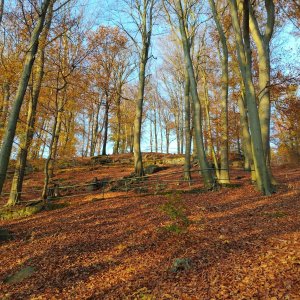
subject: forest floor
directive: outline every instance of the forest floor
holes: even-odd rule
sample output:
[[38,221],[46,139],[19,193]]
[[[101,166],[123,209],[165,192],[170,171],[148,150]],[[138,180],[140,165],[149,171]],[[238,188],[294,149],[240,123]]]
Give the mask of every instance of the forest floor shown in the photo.
[[[204,193],[198,186],[188,186],[178,182],[175,186],[165,185],[158,191],[145,193],[134,191],[95,191],[80,195],[73,194],[58,201],[69,204],[65,208],[42,212],[26,218],[0,221],[0,228],[9,230],[14,238],[0,242],[0,299],[193,299],[300,299],[300,168],[274,168],[274,174],[279,183],[277,192],[269,197],[261,196],[250,183],[249,175],[241,171],[233,174],[234,186]],[[93,169],[92,174],[87,168],[82,171],[67,170],[59,174],[68,184],[90,180],[95,176],[99,178],[115,178],[130,174],[133,168],[114,165]],[[158,184],[162,184],[161,174],[175,178],[182,167],[174,166],[152,175]],[[39,187],[42,182],[42,173],[34,173],[27,180],[26,185]]]

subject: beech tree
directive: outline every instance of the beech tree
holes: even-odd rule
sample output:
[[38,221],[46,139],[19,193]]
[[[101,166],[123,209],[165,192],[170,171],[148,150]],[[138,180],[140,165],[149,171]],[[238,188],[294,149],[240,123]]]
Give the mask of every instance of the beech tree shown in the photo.
[[217,29],[221,45],[221,50],[219,53],[221,64],[222,73],[221,78],[221,117],[220,115],[221,123],[221,130],[222,130],[220,158],[219,182],[222,184],[226,184],[229,183],[229,179],[228,146],[228,89],[229,85],[228,64],[228,50],[226,38],[225,34],[216,5],[214,0],[209,0],[210,5],[213,15],[213,16]]
[[0,0],[0,24],[1,26],[3,16],[4,8],[4,0]]
[[252,36],[258,51],[258,62],[259,80],[258,105],[260,125],[261,129],[263,146],[268,170],[271,174],[270,167],[270,117],[271,111],[270,88],[270,73],[271,69],[270,62],[270,43],[274,29],[275,19],[275,6],[272,0],[265,0],[264,3],[267,16],[264,32],[262,32],[262,28],[259,24],[256,11],[257,7],[254,7],[251,3],[249,6],[249,16],[250,14],[249,23]]
[[26,91],[31,73],[36,54],[38,49],[39,39],[41,33],[44,26],[46,16],[50,3],[55,0],[44,0],[42,4],[37,13],[38,15],[36,24],[34,29],[31,34],[30,43],[23,67],[19,82],[18,88],[13,106],[10,115],[4,137],[3,142],[0,153],[0,193],[2,192],[7,170],[12,148],[13,140],[14,140],[17,122]]
[[203,142],[201,110],[200,100],[198,95],[197,84],[193,64],[191,57],[191,40],[194,33],[189,30],[189,21],[190,15],[195,4],[194,2],[183,3],[178,0],[171,2],[167,2],[177,17],[179,30],[180,31],[181,41],[184,57],[185,66],[187,73],[189,77],[190,89],[193,111],[193,118],[195,134],[195,139],[197,151],[197,156],[201,170],[204,179],[204,183],[207,188],[211,188],[213,186],[214,182],[211,169],[209,166],[206,155]]
[[272,191],[270,176],[268,172],[263,145],[258,109],[257,107],[255,90],[252,77],[252,65],[250,41],[249,18],[249,1],[243,1],[243,33],[240,26],[240,20],[238,12],[238,8],[236,0],[229,0],[233,26],[235,36],[239,66],[245,90],[246,106],[247,104],[249,124],[251,133],[251,141],[254,164],[255,167],[256,181],[257,188],[265,194],[270,195]]
[[41,34],[37,54],[37,60],[35,64],[35,69],[33,73],[34,77],[34,83],[32,89],[31,98],[29,104],[27,118],[26,128],[24,133],[21,137],[20,146],[12,184],[9,199],[7,205],[9,206],[14,205],[19,202],[22,190],[22,186],[25,173],[28,151],[31,145],[34,133],[37,106],[42,83],[43,78],[44,74],[45,54],[45,50],[47,42],[47,39],[53,15],[53,6],[54,4],[52,0],[49,6],[49,10],[46,17],[45,25]]
[[139,1],[128,1],[127,4],[130,11],[129,14],[136,27],[138,34],[138,38],[136,38],[132,35],[122,26],[123,28],[128,34],[138,50],[139,62],[139,82],[135,113],[134,130],[134,162],[135,174],[138,176],[143,176],[144,174],[142,157],[141,146],[141,132],[143,112],[144,95],[145,91],[146,68],[150,57],[149,53],[154,20],[156,12],[155,11],[157,4],[157,0],[141,0]]

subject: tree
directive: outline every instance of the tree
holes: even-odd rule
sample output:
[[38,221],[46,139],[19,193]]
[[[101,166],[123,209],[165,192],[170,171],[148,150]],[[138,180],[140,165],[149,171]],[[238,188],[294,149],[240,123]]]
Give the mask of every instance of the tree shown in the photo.
[[4,8],[4,0],[0,0],[0,24],[1,26],[3,16]]
[[203,176],[204,180],[204,185],[208,188],[212,188],[214,182],[211,170],[209,167],[204,148],[202,130],[201,107],[198,94],[197,87],[193,65],[190,52],[191,48],[191,36],[187,36],[190,32],[188,27],[188,18],[190,17],[191,9],[194,5],[194,3],[188,3],[183,7],[181,0],[176,0],[174,4],[174,10],[176,15],[178,19],[179,28],[181,36],[181,40],[184,57],[185,67],[189,76],[190,88],[192,102],[193,112],[193,118],[195,134],[195,139],[197,151],[197,157],[201,168],[201,172]]
[[134,124],[134,146],[133,144],[134,152],[134,164],[135,172],[136,176],[143,176],[144,174],[142,157],[141,146],[141,134],[143,110],[144,94],[145,90],[146,68],[147,64],[149,60],[149,52],[151,41],[152,32],[153,26],[153,21],[155,17],[155,6],[157,5],[156,0],[140,0],[136,1],[131,1],[127,3],[129,7],[130,11],[130,16],[137,28],[138,34],[139,34],[140,42],[130,34],[126,31],[129,35],[133,42],[136,46],[138,50],[139,54],[139,81],[138,92],[136,102],[136,107],[135,112],[136,112]]
[[226,38],[225,33],[220,20],[220,17],[217,11],[216,5],[214,0],[209,0],[210,5],[219,36],[221,44],[221,51],[219,51],[219,55],[221,60],[222,75],[221,76],[221,117],[220,115],[222,132],[221,143],[221,153],[220,157],[221,163],[219,174],[220,178],[219,181],[221,184],[225,184],[229,183],[229,175],[228,152],[228,87],[229,83],[228,72],[228,50]]
[[22,186],[24,178],[27,159],[28,151],[31,145],[34,133],[37,106],[42,83],[44,72],[45,54],[45,50],[47,43],[47,39],[53,15],[53,2],[50,2],[49,10],[46,17],[45,26],[40,36],[40,40],[38,49],[37,54],[37,60],[35,66],[34,82],[32,90],[30,102],[28,107],[27,122],[25,131],[21,138],[19,151],[14,174],[10,195],[7,204],[9,206],[15,205],[21,199]]
[[274,28],[275,20],[275,8],[273,0],[265,0],[264,2],[267,19],[264,32],[263,33],[259,25],[257,16],[255,11],[253,5],[249,5],[250,23],[250,28],[252,36],[257,48],[258,52],[259,83],[258,101],[259,117],[262,136],[263,147],[268,169],[270,169],[270,117],[271,113],[270,88],[270,43],[272,36]]
[[249,20],[249,0],[243,2],[243,32],[241,31],[238,12],[238,8],[236,0],[231,0],[229,1],[233,26],[236,42],[239,66],[243,82],[243,86],[245,90],[246,105],[247,105],[250,129],[251,133],[251,141],[254,164],[255,167],[256,181],[257,188],[266,195],[271,195],[272,189],[269,174],[267,168],[264,152],[258,110],[256,103],[255,89],[253,84],[251,68],[252,64],[250,43]]
[[39,37],[41,33],[44,26],[45,18],[50,4],[52,0],[44,0],[38,13],[38,17],[37,22],[33,31],[31,35],[29,49],[26,56],[17,91],[15,99],[11,112],[0,153],[0,193],[2,192],[7,170],[12,148],[12,146],[16,130],[17,122],[26,91],[31,73],[33,65],[38,48],[39,41]]

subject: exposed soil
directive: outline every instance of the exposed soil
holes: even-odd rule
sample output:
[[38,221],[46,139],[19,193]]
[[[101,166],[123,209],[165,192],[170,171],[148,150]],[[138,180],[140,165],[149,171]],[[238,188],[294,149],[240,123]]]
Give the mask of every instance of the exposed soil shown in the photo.
[[[152,175],[153,185],[162,183],[164,178],[169,178],[169,182],[158,192],[152,189],[139,193],[133,190],[113,192],[105,191],[104,196],[100,190],[81,196],[72,195],[59,201],[68,201],[70,205],[61,209],[42,212],[30,217],[8,221],[0,221],[0,228],[6,228],[14,238],[0,242],[1,261],[0,268],[0,299],[274,299],[300,299],[300,168],[278,168],[273,171],[280,184],[276,193],[269,197],[261,196],[250,183],[248,174],[241,172],[232,173],[233,182],[237,186],[204,193],[200,184],[195,183],[191,186],[183,182],[171,182],[174,178],[178,179],[182,176],[173,173],[182,169],[174,166]],[[117,178],[130,174],[131,167],[103,166],[91,172],[87,168],[82,171],[65,171],[59,175],[66,183],[85,182],[96,176],[100,178]],[[185,213],[191,222],[187,229],[177,233],[165,229],[165,225],[170,223],[170,218],[160,207],[172,198],[178,198],[187,209]],[[7,278],[27,267],[32,267],[33,273],[19,282],[8,282]],[[42,173],[36,173],[28,179],[28,185],[40,186],[42,182]],[[173,268],[179,260],[187,262],[185,267]],[[158,194],[172,189],[171,196]],[[176,190],[186,191],[176,195]]]

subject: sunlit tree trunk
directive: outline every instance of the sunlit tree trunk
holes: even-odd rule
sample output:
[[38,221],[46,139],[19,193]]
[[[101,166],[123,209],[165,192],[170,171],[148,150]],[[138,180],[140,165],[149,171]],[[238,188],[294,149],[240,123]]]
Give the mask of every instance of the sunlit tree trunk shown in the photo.
[[251,178],[254,183],[256,181],[256,177],[255,166],[254,167],[252,148],[251,137],[250,133],[249,128],[248,116],[247,116],[245,100],[244,93],[242,93],[238,99],[238,102],[240,114],[240,119],[242,138],[242,144],[244,156],[244,170],[252,172],[251,173]]
[[107,141],[108,137],[108,133],[109,115],[109,102],[108,95],[106,95],[105,109],[104,122],[104,131],[103,136],[102,153],[100,154],[105,155],[106,155]]
[[157,114],[155,110],[154,112],[154,131],[155,147],[155,151],[157,154],[158,150],[158,139],[157,124]]
[[51,23],[53,12],[53,2],[51,2],[47,16],[45,22],[45,26],[42,33],[41,33],[39,46],[37,54],[36,68],[36,72],[32,92],[32,96],[30,100],[28,109],[26,129],[24,134],[21,138],[19,151],[14,175],[11,187],[10,195],[8,200],[7,205],[10,206],[14,205],[20,201],[21,197],[22,188],[25,172],[28,152],[31,145],[35,130],[36,113],[39,96],[44,73],[45,50],[47,38]]
[[190,170],[191,166],[191,124],[190,99],[190,87],[189,76],[187,71],[185,68],[185,78],[184,99],[184,111],[185,117],[184,121],[185,141],[185,151],[184,172],[184,180],[191,180],[191,174]]
[[205,187],[210,188],[213,186],[214,182],[211,170],[210,170],[204,149],[203,140],[202,130],[201,109],[199,98],[198,96],[197,85],[194,72],[193,65],[190,54],[190,42],[187,36],[187,30],[185,22],[186,14],[184,14],[181,4],[182,1],[176,0],[176,6],[179,25],[181,35],[181,39],[184,55],[185,66],[187,69],[190,81],[190,86],[191,98],[193,102],[193,118],[195,133],[195,139],[197,150],[197,157],[199,161],[202,175],[203,175]]
[[229,177],[228,148],[228,80],[228,50],[226,38],[224,30],[221,24],[220,18],[218,14],[214,0],[209,0],[213,15],[221,42],[222,54],[220,52],[222,74],[221,77],[221,119],[220,117],[222,133],[221,137],[220,156],[221,167],[219,174],[219,183],[223,184],[227,184],[230,182]]
[[148,47],[147,42],[143,47],[141,58],[139,74],[139,83],[138,98],[136,102],[136,114],[134,124],[134,158],[135,174],[138,176],[143,176],[144,172],[143,170],[143,166],[141,148],[141,133],[142,119],[143,109],[144,93],[145,85],[146,65],[148,57]]
[[139,72],[139,82],[138,93],[136,103],[134,126],[134,164],[135,172],[136,176],[143,176],[144,174],[142,158],[141,147],[141,132],[143,111],[144,93],[145,87],[146,67],[149,57],[149,51],[151,39],[154,2],[153,0],[142,0],[143,4],[138,4],[138,8],[140,16],[140,24],[139,24],[141,36],[142,43],[140,55]]
[[91,132],[92,136],[91,137],[91,144],[90,155],[91,157],[95,155],[96,147],[98,142],[99,136],[99,118],[102,101],[101,101],[96,104],[96,113],[94,118],[93,119],[92,127]]
[[271,114],[270,87],[270,43],[273,33],[275,21],[275,8],[273,0],[266,0],[264,1],[267,14],[267,22],[264,33],[261,32],[257,19],[255,16],[252,5],[250,5],[250,28],[253,39],[257,47],[258,53],[259,82],[258,104],[259,111],[259,115],[262,137],[263,144],[268,170],[271,177],[270,160],[270,120]]
[[122,123],[121,116],[121,99],[122,87],[123,83],[120,83],[118,88],[116,104],[117,108],[117,127],[116,132],[117,130],[116,136],[116,140],[114,146],[113,152],[114,154],[118,154],[120,150],[121,134],[121,121]]
[[150,119],[150,135],[149,139],[150,143],[150,151],[152,154],[153,150],[153,131],[152,126],[153,128],[152,122]]
[[19,117],[20,111],[24,98],[28,84],[36,54],[38,49],[39,37],[41,33],[44,26],[45,17],[50,4],[51,0],[44,0],[42,6],[37,22],[31,35],[29,49],[26,55],[15,99],[11,111],[8,123],[4,137],[3,142],[1,149],[0,156],[0,194],[1,194],[5,179],[8,166],[17,124],[17,121]]
[[[57,114],[54,119],[54,123],[53,125],[50,143],[49,147],[49,151],[48,156],[45,163],[44,172],[44,184],[42,193],[42,197],[45,201],[47,199],[48,193],[48,187],[51,175],[49,171],[50,164],[52,159],[53,159],[53,151],[55,139],[55,135],[57,128],[57,123],[58,119]],[[58,89],[56,92],[56,98],[58,95]]]
[[203,100],[204,109],[205,113],[203,117],[206,122],[207,133],[208,137],[206,140],[211,158],[215,167],[215,170],[218,181],[220,181],[220,173],[219,166],[213,141],[212,128],[210,118],[209,97],[208,92],[207,79],[207,75],[204,70],[200,67],[202,75],[203,84],[204,90],[204,102]]
[[9,108],[10,92],[10,85],[8,81],[5,81],[2,86],[3,94],[3,100],[1,104],[0,111],[0,129],[5,128],[7,120]]
[[243,22],[243,35],[240,26],[239,21],[237,4],[236,0],[229,0],[230,5],[232,21],[235,34],[238,57],[239,65],[245,89],[245,95],[248,112],[251,137],[251,143],[256,176],[256,184],[258,189],[267,195],[271,194],[272,190],[269,173],[268,172],[264,152],[261,131],[258,110],[256,104],[256,98],[255,91],[252,79],[251,66],[251,55],[249,29],[249,4],[248,0],[244,1],[243,6],[244,19]]

